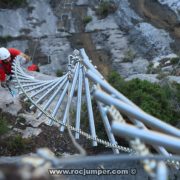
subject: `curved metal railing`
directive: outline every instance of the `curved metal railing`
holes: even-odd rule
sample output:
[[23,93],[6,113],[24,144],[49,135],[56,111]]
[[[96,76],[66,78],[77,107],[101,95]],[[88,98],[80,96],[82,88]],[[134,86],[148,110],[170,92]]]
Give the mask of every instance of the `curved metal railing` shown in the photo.
[[[60,126],[59,131],[64,132],[65,127],[67,127],[74,132],[75,139],[79,139],[79,135],[82,135],[91,140],[93,146],[97,146],[98,143],[103,144],[107,147],[111,147],[114,153],[119,154],[119,150],[142,156],[148,156],[152,154],[146,144],[150,145],[159,153],[167,157],[173,154],[180,154],[180,130],[146,113],[137,106],[126,97],[111,86],[104,78],[91,62],[83,49],[79,50],[81,51],[75,50],[72,55],[68,55],[68,70],[63,76],[52,80],[42,80],[36,79],[23,70],[17,57],[13,64],[14,80],[17,84],[16,88],[20,89],[20,94],[25,94],[26,96],[25,101],[30,100],[31,104],[30,109],[37,108],[39,112],[37,116],[37,119],[44,115],[49,119],[49,125],[53,125],[53,123],[58,123]],[[93,107],[91,97],[93,97],[97,104],[104,126],[104,130],[106,133],[109,141],[106,141],[97,137],[96,128],[96,115],[93,111]],[[90,133],[87,133],[81,130],[81,118],[82,106],[85,101],[86,104]],[[153,174],[153,173],[158,164],[153,160],[142,160],[143,165],[149,174]],[[131,148],[127,147],[119,146],[116,140],[116,136],[120,136],[129,140]],[[75,110],[76,114],[74,118],[75,123],[67,121],[71,106]],[[177,168],[179,168],[179,162],[170,160],[167,163],[172,165]],[[125,114],[131,122],[131,124],[126,121],[123,117]]]

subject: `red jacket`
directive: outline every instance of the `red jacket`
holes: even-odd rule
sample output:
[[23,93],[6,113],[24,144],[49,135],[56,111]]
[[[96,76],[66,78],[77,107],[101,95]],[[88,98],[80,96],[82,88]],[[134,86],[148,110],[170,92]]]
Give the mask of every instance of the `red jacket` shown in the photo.
[[12,64],[12,63],[15,57],[21,54],[21,51],[18,50],[14,48],[10,48],[7,50],[9,50],[11,57],[11,61],[7,63],[3,63],[2,59],[1,61],[0,59],[0,81],[5,81],[6,79],[6,73],[7,75],[11,74],[12,66],[11,68]]
[[28,71],[35,71],[39,72],[39,67],[37,65],[33,64],[27,67]]

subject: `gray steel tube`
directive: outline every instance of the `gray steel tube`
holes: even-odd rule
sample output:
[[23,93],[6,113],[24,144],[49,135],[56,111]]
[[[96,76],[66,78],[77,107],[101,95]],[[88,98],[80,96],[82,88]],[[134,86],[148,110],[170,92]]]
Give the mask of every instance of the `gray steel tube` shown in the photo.
[[[35,102],[36,104],[41,103],[42,100],[51,92],[55,90],[56,87],[57,89],[57,87],[61,82],[62,84],[62,81],[58,81],[55,85],[51,86],[51,88],[47,90],[48,91],[44,94]],[[30,109],[34,108],[36,106],[33,105],[29,107],[31,108]],[[67,76],[64,80],[65,82],[67,80]],[[43,89],[43,91],[44,91],[44,90]]]
[[[59,100],[58,101],[52,114],[52,117],[55,117],[57,113],[64,98],[68,89],[69,84],[69,80],[66,84],[64,89],[61,95],[60,96]],[[53,121],[52,119],[49,119],[49,124],[52,125]]]
[[[111,143],[111,144],[116,145],[117,145],[117,143],[113,134],[111,130],[111,127],[107,116],[106,112],[102,106],[102,103],[98,102],[97,102],[99,110],[100,110],[101,118],[102,116],[103,123],[105,127],[105,128],[108,138]],[[119,150],[116,148],[112,148],[114,153],[117,154],[119,154]]]
[[[62,88],[67,81],[67,78],[65,78],[62,82],[54,93],[50,98],[46,104],[43,108],[43,111],[47,109],[55,98]],[[38,118],[40,118],[43,113],[41,112],[40,112],[37,117]]]
[[[64,123],[65,124],[67,120],[67,115],[69,112],[69,110],[72,99],[76,85],[77,80],[79,72],[79,65],[80,67],[79,61],[76,65],[75,70],[75,72],[71,88],[67,103],[63,119],[62,123]],[[60,129],[61,132],[63,132],[65,128],[65,126],[61,126]]]
[[176,136],[180,137],[180,130],[158,119],[148,114],[141,110],[139,110],[117,99],[116,99],[109,95],[99,90],[96,90],[94,94],[95,97],[100,101],[109,105],[113,105],[117,107],[118,109],[124,113],[129,117],[132,117],[137,119],[148,125],[150,125],[149,126],[162,131],[170,134]]
[[95,141],[96,137],[96,133],[94,121],[94,117],[92,107],[91,98],[89,86],[89,82],[87,77],[85,77],[85,73],[83,71],[83,74],[84,82],[85,86],[86,100],[88,112],[89,118],[89,122],[91,134],[94,139],[92,143],[93,143],[93,146],[97,146],[97,141]]
[[179,153],[180,153],[180,139],[173,136],[171,136],[154,131],[148,130],[140,129],[132,125],[119,123],[119,122],[114,121],[112,124],[112,130],[115,134],[120,136],[133,138],[137,137],[148,144],[155,144],[166,147],[167,148],[174,152]]
[[98,72],[100,71],[97,71],[93,65],[89,60],[88,56],[86,54],[84,49],[80,49],[81,54],[83,58],[83,62],[86,67],[90,69],[97,75],[101,78],[103,78],[103,76]]
[[[81,66],[79,72],[78,87],[78,96],[77,103],[76,118],[76,122],[75,127],[78,131],[80,129],[80,125],[81,111],[81,107],[82,93],[82,87],[83,83],[82,78],[83,77],[82,74],[82,68]],[[79,139],[79,133],[75,132],[75,138],[78,139]]]

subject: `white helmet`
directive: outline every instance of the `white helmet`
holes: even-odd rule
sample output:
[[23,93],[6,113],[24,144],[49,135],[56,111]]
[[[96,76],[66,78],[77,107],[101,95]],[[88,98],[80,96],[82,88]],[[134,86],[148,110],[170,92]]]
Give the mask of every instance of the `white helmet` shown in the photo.
[[9,50],[3,47],[1,47],[0,50],[0,60],[4,60],[10,57],[10,52],[8,51]]

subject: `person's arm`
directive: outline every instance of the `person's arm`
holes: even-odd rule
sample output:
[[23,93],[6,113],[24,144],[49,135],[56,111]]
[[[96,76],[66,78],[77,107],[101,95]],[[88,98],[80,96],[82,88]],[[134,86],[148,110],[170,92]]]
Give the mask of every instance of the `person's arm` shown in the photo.
[[0,68],[0,79],[1,85],[4,89],[5,88],[7,87],[6,82],[7,84],[6,79],[6,75],[3,69]]
[[27,55],[23,53],[21,53],[20,56],[24,57],[26,59],[26,63],[30,61],[31,60],[30,56]]
[[21,54],[22,52],[19,50],[15,48],[10,48],[8,49],[10,53],[13,58]]
[[29,56],[23,53],[19,50],[14,48],[10,48],[8,49],[12,57],[14,58],[18,56],[20,56],[24,58],[20,60],[23,61],[20,63],[24,64],[30,61],[31,59]]

